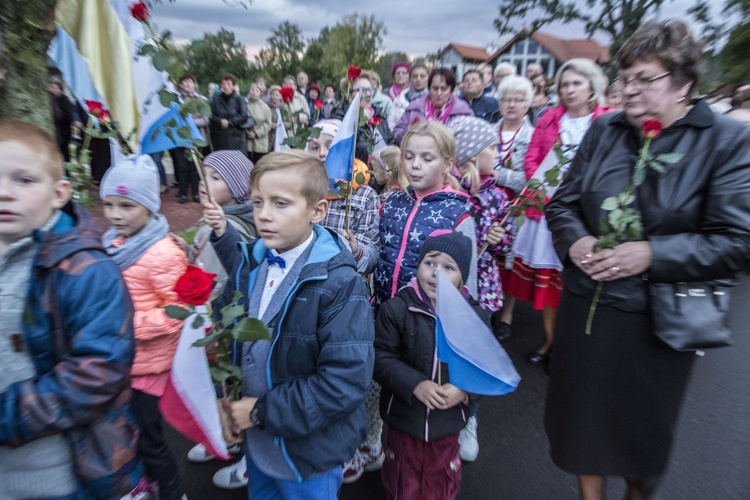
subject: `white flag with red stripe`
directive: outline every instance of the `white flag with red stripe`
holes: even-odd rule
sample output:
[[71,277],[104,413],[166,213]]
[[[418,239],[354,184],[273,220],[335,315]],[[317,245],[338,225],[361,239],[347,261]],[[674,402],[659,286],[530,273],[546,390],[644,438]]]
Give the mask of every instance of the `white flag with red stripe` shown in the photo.
[[[222,432],[215,388],[211,377],[204,347],[193,347],[194,343],[205,336],[205,328],[210,325],[205,306],[198,306],[195,313],[188,317],[185,321],[173,362],[168,384],[159,402],[159,408],[165,420],[183,435],[195,442],[202,444],[208,452],[217,457],[226,460],[230,459]],[[198,314],[204,315],[204,322],[199,328],[193,328],[193,322]]]

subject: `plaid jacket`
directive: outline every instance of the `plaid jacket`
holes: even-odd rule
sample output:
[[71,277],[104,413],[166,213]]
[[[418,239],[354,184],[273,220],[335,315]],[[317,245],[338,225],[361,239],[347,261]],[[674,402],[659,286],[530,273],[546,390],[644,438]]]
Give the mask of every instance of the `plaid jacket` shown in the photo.
[[[355,191],[350,200],[350,219],[349,228],[357,241],[359,248],[355,257],[358,272],[362,275],[373,273],[380,249],[379,232],[379,212],[380,200],[375,190],[368,185],[364,185]],[[345,214],[346,202],[344,198],[330,201],[328,213],[320,225],[342,235],[345,229]]]
[[109,260],[101,247],[99,234],[91,216],[84,210],[69,204],[58,222],[50,232],[34,234],[41,246],[34,260],[22,331],[25,348],[29,349],[38,375],[34,378],[12,384],[0,397],[0,445],[21,446],[43,436],[62,432],[70,442],[74,458],[73,468],[80,483],[76,498],[117,498],[129,492],[140,479],[141,469],[136,457],[137,427],[129,410],[130,388],[129,374],[134,355],[132,304],[124,282],[114,263]]

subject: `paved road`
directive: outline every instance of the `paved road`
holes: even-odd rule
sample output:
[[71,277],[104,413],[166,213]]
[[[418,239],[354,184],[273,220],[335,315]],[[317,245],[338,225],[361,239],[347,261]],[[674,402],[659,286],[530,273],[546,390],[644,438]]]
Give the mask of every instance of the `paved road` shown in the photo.
[[[656,498],[664,500],[750,500],[750,351],[750,279],[737,289],[733,302],[732,322],[736,336],[735,347],[710,351],[697,362],[683,409],[670,466]],[[542,426],[543,403],[546,390],[546,376],[541,368],[523,362],[524,356],[541,340],[541,317],[525,304],[519,304],[514,325],[514,335],[505,345],[523,380],[515,393],[501,398],[485,398],[481,403],[479,417],[480,454],[476,462],[465,465],[460,500],[502,499],[577,499],[576,478],[555,468],[549,457],[547,441]],[[228,499],[247,499],[246,491],[226,492],[213,487],[210,480],[214,472],[223,465],[216,462],[198,465],[188,463],[184,458],[191,443],[172,433],[173,450],[180,459],[181,475],[190,500]],[[340,498],[344,500],[385,499],[378,472],[365,474],[358,482],[342,487]],[[609,498],[621,498],[625,487],[614,478],[609,485]]]

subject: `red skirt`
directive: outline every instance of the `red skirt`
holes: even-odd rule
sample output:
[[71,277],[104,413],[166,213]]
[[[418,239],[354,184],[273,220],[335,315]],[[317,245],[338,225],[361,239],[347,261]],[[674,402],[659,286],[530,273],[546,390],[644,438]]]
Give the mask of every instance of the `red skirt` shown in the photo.
[[559,304],[563,286],[560,272],[554,269],[532,268],[524,264],[520,258],[514,258],[513,268],[507,281],[503,281],[503,288],[505,292],[519,300],[531,302],[535,309],[541,310],[545,307],[551,307],[557,310]]

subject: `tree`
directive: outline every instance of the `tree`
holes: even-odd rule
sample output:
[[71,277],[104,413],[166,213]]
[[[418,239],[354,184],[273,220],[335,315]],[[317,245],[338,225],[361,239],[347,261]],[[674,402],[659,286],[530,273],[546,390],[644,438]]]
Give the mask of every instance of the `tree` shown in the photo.
[[203,38],[192,42],[185,51],[185,69],[195,76],[200,85],[218,81],[224,73],[232,73],[240,82],[247,82],[252,76],[253,71],[247,58],[245,46],[237,40],[234,33],[223,28],[215,34],[206,33]]
[[375,19],[374,15],[353,14],[345,17],[332,28],[324,28],[318,40],[323,40],[323,57],[321,61],[322,73],[335,81],[346,75],[347,67],[352,64],[362,68],[374,68],[379,51],[382,49],[383,37],[387,32],[384,23]]
[[284,75],[296,73],[301,67],[301,57],[306,47],[299,26],[286,20],[272,30],[272,35],[267,38],[268,47],[261,50],[258,59],[268,77],[275,82],[280,82]]
[[[500,35],[511,34],[524,34],[529,35],[551,22],[569,23],[573,21],[581,21],[585,23],[586,33],[590,36],[601,30],[613,37],[610,51],[613,56],[643,22],[657,13],[665,0],[587,0],[583,2],[555,0],[502,0],[499,9],[499,17],[494,20],[494,25]],[[520,29],[513,28],[519,23],[528,23]],[[703,4],[702,0],[695,5]]]
[[54,132],[47,92],[47,82],[49,78],[46,56],[46,49],[57,31],[54,22],[56,0],[27,0],[23,1],[0,1],[0,119],[9,118],[20,119]]
[[736,84],[745,83],[750,81],[750,65],[747,64],[747,58],[750,51],[750,21],[747,21],[734,27],[729,34],[727,42],[719,54],[719,60],[721,64],[725,78],[724,81]]

